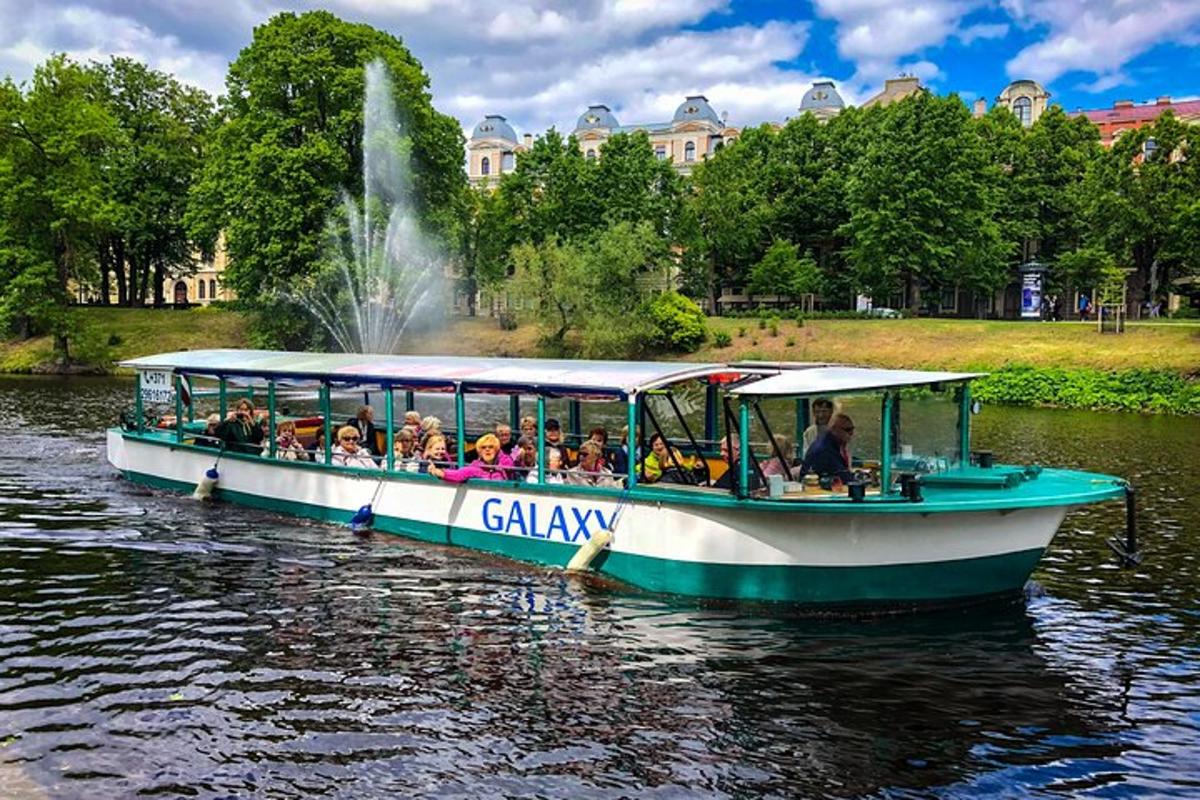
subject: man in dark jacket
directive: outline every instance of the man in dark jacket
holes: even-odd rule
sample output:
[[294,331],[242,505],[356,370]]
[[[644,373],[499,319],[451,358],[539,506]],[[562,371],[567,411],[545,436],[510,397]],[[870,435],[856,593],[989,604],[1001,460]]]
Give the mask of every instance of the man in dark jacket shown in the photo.
[[364,404],[358,410],[356,417],[347,421],[345,425],[353,427],[359,432],[362,449],[373,455],[378,448],[376,437],[376,428],[373,423],[374,416],[373,407]]
[[835,477],[845,482],[854,479],[850,467],[849,444],[853,436],[855,428],[854,423],[848,415],[840,413],[833,416],[825,433],[816,440],[806,453],[800,471],[801,476],[814,471],[819,477]]

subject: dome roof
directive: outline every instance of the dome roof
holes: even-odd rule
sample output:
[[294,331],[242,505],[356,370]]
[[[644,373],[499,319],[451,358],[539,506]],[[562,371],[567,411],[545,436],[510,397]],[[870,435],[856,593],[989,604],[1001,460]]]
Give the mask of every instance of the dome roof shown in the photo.
[[724,126],[722,120],[712,108],[705,97],[701,95],[694,95],[686,98],[675,111],[673,118],[674,123],[696,120],[704,120],[720,126]]
[[818,81],[804,94],[799,107],[800,111],[814,111],[820,109],[842,109],[845,105],[832,81]]
[[619,123],[608,107],[602,104],[589,105],[587,110],[578,118],[575,130],[602,129],[614,129],[619,127]]
[[518,141],[517,135],[513,128],[507,123],[505,117],[498,115],[487,115],[474,129],[471,136],[472,140],[481,139],[498,139],[515,143]]

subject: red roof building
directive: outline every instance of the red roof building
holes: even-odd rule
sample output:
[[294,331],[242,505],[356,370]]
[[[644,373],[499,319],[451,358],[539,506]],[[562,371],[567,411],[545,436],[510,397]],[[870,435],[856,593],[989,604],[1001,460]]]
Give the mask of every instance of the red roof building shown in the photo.
[[1124,132],[1152,123],[1160,114],[1169,109],[1181,120],[1191,122],[1200,122],[1200,100],[1173,102],[1170,97],[1160,97],[1154,103],[1136,104],[1129,100],[1116,101],[1111,109],[1086,110],[1074,112],[1069,116],[1085,116],[1099,128],[1102,144],[1108,148]]

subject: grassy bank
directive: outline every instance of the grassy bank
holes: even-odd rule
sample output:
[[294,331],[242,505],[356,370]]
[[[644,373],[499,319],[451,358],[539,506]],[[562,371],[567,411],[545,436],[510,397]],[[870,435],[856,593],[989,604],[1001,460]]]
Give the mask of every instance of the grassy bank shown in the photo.
[[[73,355],[102,370],[111,369],[113,364],[127,358],[175,350],[247,346],[247,320],[242,313],[222,309],[197,307],[189,310],[106,308],[81,308],[73,310],[82,334],[72,343]],[[53,344],[49,336],[20,341],[0,342],[0,373],[26,373],[46,370],[53,362]]]
[[[994,374],[976,384],[979,397],[994,403],[1200,414],[1200,324],[1132,324],[1123,335],[1100,335],[1092,325],[927,319],[903,320],[844,320],[778,321],[776,331],[754,319],[709,319],[710,341],[688,361],[770,360],[825,361],[886,367],[986,371]],[[217,309],[145,310],[88,308],[77,311],[87,333],[81,348],[110,364],[122,359],[171,350],[247,346],[247,318],[238,312]],[[441,330],[411,337],[406,351],[416,354],[538,356],[538,330],[528,323],[506,332],[491,318],[451,318]],[[30,372],[51,359],[50,339],[35,340],[0,344],[0,372]],[[714,346],[718,332],[730,337],[728,347]]]

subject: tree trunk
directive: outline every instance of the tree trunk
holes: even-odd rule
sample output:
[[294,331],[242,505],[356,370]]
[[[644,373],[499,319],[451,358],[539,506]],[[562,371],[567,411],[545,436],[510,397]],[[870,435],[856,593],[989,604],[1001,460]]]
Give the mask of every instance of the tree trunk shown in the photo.
[[157,308],[162,308],[165,302],[164,291],[164,284],[166,279],[164,262],[160,259],[155,263],[154,274],[155,274],[153,291],[154,305]]
[[113,264],[118,292],[118,305],[123,307],[131,304],[129,296],[126,275],[125,258],[123,242],[120,238],[116,238],[112,241],[113,255]]
[[107,306],[109,303],[109,295],[111,287],[110,277],[111,261],[111,252],[109,247],[107,241],[102,241],[99,251],[100,283],[100,295],[99,304]]
[[150,265],[147,261],[139,264],[140,282],[138,295],[139,305],[144,306],[148,295],[149,282],[151,271]]

